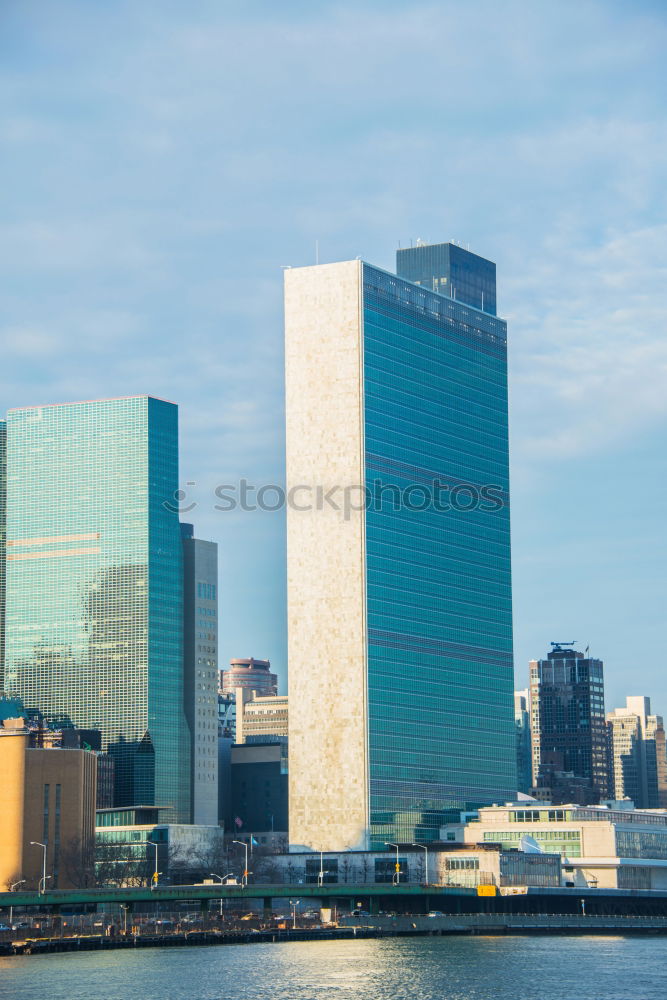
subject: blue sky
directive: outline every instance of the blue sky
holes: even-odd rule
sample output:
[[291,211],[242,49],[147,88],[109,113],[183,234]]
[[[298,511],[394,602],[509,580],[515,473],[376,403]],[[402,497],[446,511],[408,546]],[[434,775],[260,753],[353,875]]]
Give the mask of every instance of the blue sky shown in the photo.
[[223,514],[213,509],[212,492],[217,483],[281,481],[283,476],[282,265],[312,264],[318,239],[321,261],[361,257],[391,270],[398,241],[457,239],[498,264],[499,312],[509,320],[517,687],[525,683],[527,660],[545,653],[550,640],[575,640],[605,660],[608,708],[621,703],[625,694],[647,693],[667,715],[665,664],[667,345],[666,75],[667,13],[663,3],[531,2],[245,2],[218,0],[5,0],[0,7],[1,216],[0,406],[151,392],[181,404],[182,468],[198,532],[220,543],[221,656],[268,656],[285,676],[284,527],[282,514]]

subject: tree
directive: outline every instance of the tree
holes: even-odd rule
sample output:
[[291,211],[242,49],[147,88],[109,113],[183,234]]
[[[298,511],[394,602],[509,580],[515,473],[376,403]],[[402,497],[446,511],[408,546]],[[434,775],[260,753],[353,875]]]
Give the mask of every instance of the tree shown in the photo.
[[60,847],[59,862],[62,878],[60,887],[65,887],[61,884],[66,882],[69,887],[76,889],[92,887],[96,885],[95,858],[95,850],[94,843],[88,838],[84,839],[76,834]]

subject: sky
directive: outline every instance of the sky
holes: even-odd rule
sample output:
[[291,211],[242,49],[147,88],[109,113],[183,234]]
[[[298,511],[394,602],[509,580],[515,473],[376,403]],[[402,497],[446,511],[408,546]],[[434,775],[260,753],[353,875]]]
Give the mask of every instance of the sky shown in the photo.
[[0,413],[12,406],[147,392],[180,403],[182,482],[198,535],[218,541],[220,562],[220,661],[243,656],[269,657],[286,684],[284,514],[215,511],[214,488],[226,483],[284,481],[282,267],[321,262],[360,257],[392,271],[398,242],[457,240],[497,262],[499,311],[509,326],[513,565],[517,688],[526,685],[528,659],[545,655],[551,641],[574,641],[605,661],[607,708],[623,704],[626,694],[649,694],[655,710],[667,713],[665,654],[667,432],[667,70],[667,10],[664,3],[521,0],[456,2],[188,0],[1,0],[0,10]]

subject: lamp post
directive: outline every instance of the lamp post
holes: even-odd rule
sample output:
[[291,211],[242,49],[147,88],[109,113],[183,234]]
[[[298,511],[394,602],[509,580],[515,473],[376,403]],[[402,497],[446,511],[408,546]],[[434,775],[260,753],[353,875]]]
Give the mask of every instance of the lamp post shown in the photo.
[[392,878],[392,882],[395,886],[400,884],[400,875],[399,848],[398,844],[396,844],[385,842],[385,846],[392,847],[396,849],[396,855],[395,870],[394,874]]
[[[13,892],[16,888],[18,886],[26,882],[25,878],[10,885],[10,892]],[[9,910],[9,924],[11,929],[13,922],[13,903]]]
[[46,863],[47,845],[43,843],[39,842],[30,842],[31,846],[40,846],[43,850],[43,856],[42,877],[40,880],[40,887],[38,890],[39,894],[45,893],[46,873]]
[[242,883],[245,888],[248,884],[248,843],[235,840],[234,839],[233,843],[244,847],[245,853],[245,863],[244,870],[242,878]]
[[153,841],[149,840],[146,842],[155,849],[155,859],[154,870],[152,878],[151,890],[157,886],[159,874],[158,869],[158,843]]
[[429,884],[428,853],[428,848],[426,845],[414,843],[410,846],[414,846],[423,849],[425,852],[425,877],[424,881],[427,886]]
[[323,852],[324,851],[320,850],[320,867],[318,875],[318,886],[322,887],[324,883],[324,877],[325,873],[323,867]]
[[[211,877],[219,879],[221,885],[225,883],[225,880],[234,873],[229,873],[224,876],[214,873],[210,873]],[[223,912],[223,899],[221,895],[219,902],[219,912],[221,919]]]
[[290,900],[290,905],[292,909],[293,923],[293,929],[296,929],[296,909],[301,900],[298,899],[296,900]]

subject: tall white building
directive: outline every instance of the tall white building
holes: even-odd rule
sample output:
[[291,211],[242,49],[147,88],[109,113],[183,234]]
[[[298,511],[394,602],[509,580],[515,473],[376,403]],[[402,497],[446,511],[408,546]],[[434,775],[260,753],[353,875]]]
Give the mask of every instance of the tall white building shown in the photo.
[[643,696],[628,696],[625,708],[617,708],[607,714],[608,739],[611,776],[615,799],[631,798],[638,808],[667,808],[667,755],[665,733],[662,717],[651,713],[650,698]]

